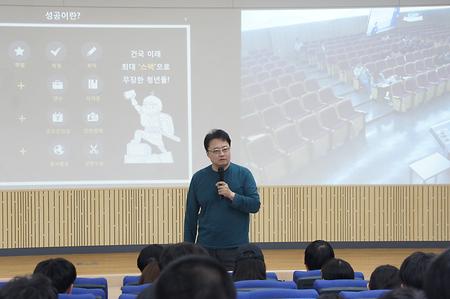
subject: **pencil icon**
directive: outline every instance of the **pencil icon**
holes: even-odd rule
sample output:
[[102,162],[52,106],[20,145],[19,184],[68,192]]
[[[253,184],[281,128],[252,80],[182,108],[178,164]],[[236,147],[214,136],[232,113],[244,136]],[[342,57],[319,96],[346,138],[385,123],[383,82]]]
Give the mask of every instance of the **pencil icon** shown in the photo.
[[87,55],[88,57],[95,53],[97,49],[94,45],[87,53]]

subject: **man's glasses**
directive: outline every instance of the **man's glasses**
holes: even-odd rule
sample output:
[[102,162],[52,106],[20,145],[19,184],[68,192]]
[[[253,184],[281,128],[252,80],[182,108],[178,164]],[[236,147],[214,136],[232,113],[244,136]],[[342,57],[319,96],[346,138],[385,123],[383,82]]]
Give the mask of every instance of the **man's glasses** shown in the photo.
[[212,153],[214,155],[220,155],[221,153],[226,154],[230,151],[230,147],[226,146],[225,147],[212,149],[213,150],[208,150],[208,152]]

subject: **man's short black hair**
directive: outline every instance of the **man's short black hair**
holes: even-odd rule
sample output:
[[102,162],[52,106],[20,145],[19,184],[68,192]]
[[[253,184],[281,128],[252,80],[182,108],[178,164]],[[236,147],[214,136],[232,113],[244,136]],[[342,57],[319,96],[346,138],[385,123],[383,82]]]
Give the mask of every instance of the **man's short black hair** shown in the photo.
[[236,290],[232,281],[229,275],[225,269],[218,261],[211,257],[207,256],[195,256],[191,255],[179,259],[170,264],[161,274],[154,286],[154,294],[156,299],[207,299],[211,298],[224,299],[236,299]]
[[175,244],[167,245],[163,250],[160,256],[159,265],[161,271],[169,264],[179,258],[183,257],[187,255],[202,255],[207,256],[209,255],[208,251],[201,246],[200,245],[187,242],[182,242]]
[[154,261],[159,262],[159,258],[163,250],[163,246],[158,244],[153,244],[145,247],[141,250],[139,255],[137,259],[137,266],[141,272],[143,271],[145,267],[150,261]]
[[425,275],[424,284],[424,289],[428,299],[446,299],[450,298],[450,289],[449,285],[450,281],[450,249],[447,249],[433,260],[429,266],[428,270]]
[[317,270],[321,269],[324,264],[329,260],[335,257],[334,251],[331,245],[327,242],[323,240],[317,240],[310,243],[305,250],[304,259],[304,263],[308,270]]
[[231,146],[231,140],[229,134],[223,130],[219,129],[213,129],[205,136],[204,141],[204,145],[205,151],[208,151],[209,147],[209,143],[214,139],[219,139],[225,141]]
[[350,264],[344,260],[340,259],[332,258],[334,259],[331,259],[323,266],[321,270],[322,274],[322,278],[326,280],[347,279],[354,279],[354,271]]
[[[426,298],[423,292],[419,290],[411,288],[397,288],[383,295],[380,299],[426,299]],[[434,298],[427,298],[430,299],[436,299]]]
[[399,274],[401,282],[404,286],[411,287],[418,289],[423,289],[423,285],[425,273],[432,260],[436,255],[433,253],[415,252],[409,256],[405,259],[401,265]]
[[74,265],[69,261],[63,258],[55,258],[53,259],[49,259],[39,262],[35,268],[33,273],[40,273],[46,276],[51,280],[54,287],[58,293],[66,293],[74,282],[77,276],[76,269]]
[[399,275],[399,270],[397,267],[390,265],[381,265],[376,268],[372,273],[370,277],[369,286],[369,290],[390,289],[394,289],[401,286],[401,283]]
[[52,283],[50,279],[44,275],[40,274],[35,274],[28,277],[17,277],[11,280],[4,286],[0,290],[0,299],[29,299],[31,298],[36,299],[57,299],[57,293],[56,289],[52,285]]

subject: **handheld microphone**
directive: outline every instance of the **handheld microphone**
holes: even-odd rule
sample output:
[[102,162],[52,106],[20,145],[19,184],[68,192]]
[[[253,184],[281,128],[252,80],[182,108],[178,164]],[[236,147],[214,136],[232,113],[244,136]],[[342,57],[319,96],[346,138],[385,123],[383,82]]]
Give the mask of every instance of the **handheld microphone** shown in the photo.
[[219,181],[224,181],[224,169],[223,167],[219,167],[218,170],[219,177]]
[[[218,181],[224,181],[224,169],[223,167],[219,167],[218,170],[219,177]],[[220,195],[221,199],[224,199],[224,196],[222,195]]]

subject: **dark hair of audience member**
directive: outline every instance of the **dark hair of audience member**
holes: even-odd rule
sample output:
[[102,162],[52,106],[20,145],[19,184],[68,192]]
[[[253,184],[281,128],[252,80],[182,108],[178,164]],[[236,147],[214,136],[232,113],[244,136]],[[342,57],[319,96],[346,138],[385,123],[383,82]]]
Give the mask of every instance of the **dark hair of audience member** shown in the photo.
[[448,249],[442,253],[435,258],[431,263],[425,275],[424,284],[424,289],[428,299],[446,299],[450,298],[450,249]]
[[155,260],[158,262],[161,254],[164,248],[162,245],[156,244],[152,244],[145,247],[141,250],[137,259],[137,266],[139,269],[141,273],[150,261],[151,262]]
[[[423,292],[419,290],[411,288],[397,288],[383,295],[380,299],[426,299],[426,298]],[[436,299],[434,298],[429,298],[432,299]]]
[[320,296],[316,298],[318,299],[341,299],[342,297],[338,295],[340,294],[331,293],[327,293],[319,295]]
[[432,253],[415,252],[409,256],[405,259],[401,265],[399,273],[400,279],[403,286],[408,287],[412,287],[418,289],[423,289],[423,285],[425,273],[432,260],[436,255]]
[[238,253],[235,264],[234,270],[232,276],[234,281],[249,280],[266,280],[266,267],[263,254],[260,248],[253,244],[242,245],[238,250]]
[[0,299],[54,299],[58,298],[56,289],[54,288],[50,279],[44,275],[40,274],[33,274],[35,275],[24,277],[16,277],[11,280],[5,285],[0,289]]
[[188,255],[204,255],[209,256],[209,252],[200,245],[187,242],[180,243],[169,245],[164,248],[161,254],[159,262],[159,267],[161,271],[170,263],[175,260],[181,257]]
[[153,244],[145,247],[141,251],[138,257],[137,261],[137,265],[141,272],[141,275],[139,280],[139,284],[150,283],[157,279],[160,273],[159,263],[159,259],[161,254],[163,250],[163,246],[157,244]]
[[149,262],[145,268],[144,269],[140,276],[138,284],[141,284],[152,283],[159,277],[160,273],[159,263],[155,260],[150,262]]
[[389,289],[394,289],[400,287],[401,283],[399,275],[399,270],[397,267],[390,265],[381,265],[376,268],[372,273],[370,277],[369,285],[368,286],[370,290]]
[[222,265],[218,261],[211,257],[207,256],[198,256],[190,255],[178,259],[167,266],[162,272],[159,278],[154,285],[154,298],[159,299],[232,299],[236,298],[236,290],[230,276]]
[[332,258],[334,259],[331,259],[321,268],[322,278],[326,280],[347,279],[354,279],[354,271],[350,264],[344,260],[340,259]]
[[308,271],[309,270],[317,270],[321,269],[324,264],[330,259],[335,257],[334,251],[330,244],[323,240],[317,240],[310,243],[305,250],[304,257],[304,263]]
[[73,284],[77,276],[76,268],[71,262],[63,258],[55,258],[53,259],[49,259],[39,262],[36,266],[33,273],[40,273],[46,276],[51,280],[54,287],[58,293],[70,293],[72,289]]

